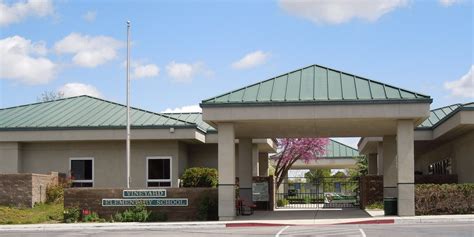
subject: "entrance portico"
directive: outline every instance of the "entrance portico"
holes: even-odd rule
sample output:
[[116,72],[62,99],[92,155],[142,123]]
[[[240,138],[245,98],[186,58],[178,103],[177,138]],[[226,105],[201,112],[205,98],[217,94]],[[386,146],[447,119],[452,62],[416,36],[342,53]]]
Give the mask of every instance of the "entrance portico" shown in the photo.
[[[252,174],[252,146],[245,141],[257,138],[302,137],[352,137],[356,136],[373,137],[384,137],[383,149],[384,155],[383,162],[386,194],[399,199],[399,215],[404,216],[414,215],[414,185],[413,128],[424,120],[429,114],[430,97],[398,88],[378,82],[324,67],[314,65],[203,101],[200,105],[203,109],[203,120],[218,127],[219,197],[219,216],[221,220],[233,219],[235,215],[235,167],[236,161],[234,139],[239,139],[239,175]],[[240,186],[245,189],[248,185],[248,177],[239,177]]]

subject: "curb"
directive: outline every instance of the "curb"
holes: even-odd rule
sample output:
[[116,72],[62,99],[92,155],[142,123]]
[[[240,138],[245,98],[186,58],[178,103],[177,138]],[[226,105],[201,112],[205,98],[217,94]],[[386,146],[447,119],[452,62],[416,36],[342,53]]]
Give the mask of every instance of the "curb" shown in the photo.
[[0,231],[56,231],[79,230],[143,230],[166,229],[171,229],[175,228],[188,229],[192,228],[196,229],[215,228],[226,228],[226,223],[194,223],[190,224],[174,223],[152,223],[154,224],[147,223],[147,224],[132,222],[124,224],[109,223],[101,224],[52,224],[32,225],[0,225]]

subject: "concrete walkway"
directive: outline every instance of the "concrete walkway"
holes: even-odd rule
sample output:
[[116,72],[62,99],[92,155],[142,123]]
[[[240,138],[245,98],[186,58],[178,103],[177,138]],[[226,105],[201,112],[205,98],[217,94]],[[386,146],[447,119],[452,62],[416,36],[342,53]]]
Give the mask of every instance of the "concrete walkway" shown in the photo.
[[341,220],[350,221],[354,219],[371,219],[372,217],[363,210],[356,208],[326,208],[324,209],[316,209],[312,210],[304,209],[299,210],[297,209],[280,209],[273,211],[256,211],[253,215],[247,216],[238,216],[236,219],[237,222],[250,222],[248,221],[256,222],[277,223],[281,223],[310,224],[314,224],[339,223]]

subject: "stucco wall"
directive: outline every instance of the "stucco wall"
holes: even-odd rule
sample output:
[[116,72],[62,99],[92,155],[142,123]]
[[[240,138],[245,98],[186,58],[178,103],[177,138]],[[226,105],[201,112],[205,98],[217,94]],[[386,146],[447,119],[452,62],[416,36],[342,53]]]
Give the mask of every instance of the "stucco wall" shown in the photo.
[[21,146],[19,143],[13,142],[5,142],[1,143],[0,141],[0,173],[15,173],[20,172],[21,165],[21,161],[19,158],[21,154]]
[[218,152],[217,144],[191,144],[193,145],[188,145],[188,163],[189,167],[203,167],[216,168],[216,170],[218,166],[217,159],[218,161],[217,155],[218,157],[217,150]]
[[470,132],[453,140],[434,147],[428,152],[415,157],[415,169],[423,172],[423,174],[428,174],[428,165],[448,158],[452,158],[452,165],[453,173],[458,175],[458,182],[463,183],[474,182],[474,173],[471,171],[474,166],[474,132]]
[[[94,157],[94,187],[124,187],[126,182],[125,162],[125,142],[116,141],[102,142],[95,141],[93,142],[56,142],[34,143],[22,143],[21,162],[22,160],[22,172],[29,173],[46,173],[53,171],[65,173],[69,173],[69,161],[70,157]],[[177,141],[132,141],[131,146],[131,183],[132,187],[146,187],[146,157],[153,156],[172,156],[172,186],[177,188],[179,173],[179,146]]]

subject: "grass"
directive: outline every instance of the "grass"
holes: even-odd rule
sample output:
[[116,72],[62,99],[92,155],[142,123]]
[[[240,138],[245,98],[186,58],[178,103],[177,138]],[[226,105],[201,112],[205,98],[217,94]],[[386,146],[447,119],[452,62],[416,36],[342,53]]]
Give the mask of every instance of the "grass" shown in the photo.
[[62,202],[57,204],[39,204],[32,208],[20,208],[0,206],[0,224],[25,224],[48,223],[55,223],[62,222],[63,218],[63,206]]

